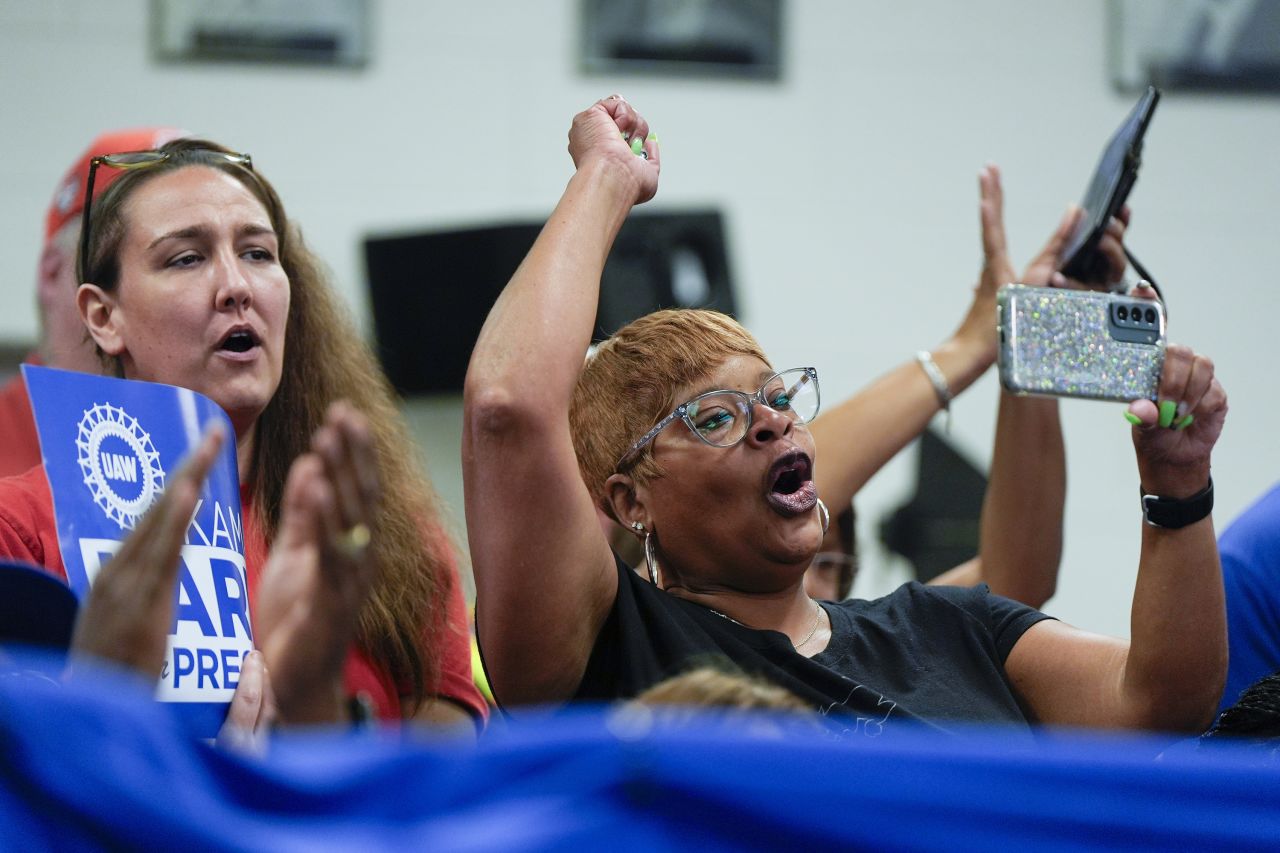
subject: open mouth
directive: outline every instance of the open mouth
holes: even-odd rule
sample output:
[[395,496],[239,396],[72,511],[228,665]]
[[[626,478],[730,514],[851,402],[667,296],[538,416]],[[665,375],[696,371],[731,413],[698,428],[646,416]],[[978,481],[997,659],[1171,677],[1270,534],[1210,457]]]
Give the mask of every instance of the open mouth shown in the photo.
[[219,350],[238,354],[244,354],[259,346],[261,342],[257,336],[251,329],[245,328],[234,329],[224,338],[219,346]]
[[767,485],[766,500],[775,511],[787,516],[800,515],[814,508],[817,501],[816,487],[812,479],[812,463],[807,454],[797,450],[783,455],[769,469],[766,479]]

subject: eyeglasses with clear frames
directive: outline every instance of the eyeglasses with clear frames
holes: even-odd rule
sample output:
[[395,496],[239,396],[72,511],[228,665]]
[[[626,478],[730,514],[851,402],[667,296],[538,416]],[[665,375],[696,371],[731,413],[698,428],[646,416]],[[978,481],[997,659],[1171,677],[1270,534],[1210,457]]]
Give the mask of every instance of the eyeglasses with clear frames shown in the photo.
[[804,367],[786,370],[770,376],[755,394],[731,390],[717,390],[704,393],[678,406],[643,436],[620,458],[616,468],[620,471],[633,462],[643,448],[657,437],[659,433],[677,419],[683,420],[692,433],[707,445],[726,448],[736,445],[748,434],[753,420],[753,410],[756,403],[790,416],[800,423],[807,423],[817,415],[820,405],[820,393],[816,368]]
[[[126,171],[144,169],[165,162],[175,155],[168,151],[151,150],[110,154],[92,158],[89,167],[82,216],[79,258],[81,275],[89,275],[89,256],[91,209],[96,172],[100,165]],[[241,165],[252,170],[252,157],[247,154],[194,148],[183,151],[183,155],[197,152],[202,156],[215,160],[221,159],[234,164]]]

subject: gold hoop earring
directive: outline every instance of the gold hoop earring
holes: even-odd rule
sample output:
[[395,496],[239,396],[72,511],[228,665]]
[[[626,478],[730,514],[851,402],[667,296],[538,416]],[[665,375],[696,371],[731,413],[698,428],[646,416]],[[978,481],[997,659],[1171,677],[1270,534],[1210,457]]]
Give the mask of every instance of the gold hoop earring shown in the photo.
[[830,520],[829,510],[823,501],[819,497],[817,504],[821,518],[822,533],[825,536],[829,528]]

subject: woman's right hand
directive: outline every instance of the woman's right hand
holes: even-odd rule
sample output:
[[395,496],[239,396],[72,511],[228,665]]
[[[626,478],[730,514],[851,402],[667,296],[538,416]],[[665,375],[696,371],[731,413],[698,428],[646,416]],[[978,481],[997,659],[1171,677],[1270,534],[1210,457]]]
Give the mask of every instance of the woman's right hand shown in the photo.
[[640,204],[653,198],[657,191],[660,168],[660,153],[656,135],[650,133],[648,122],[621,95],[612,95],[598,101],[574,117],[569,133],[568,149],[576,168],[581,170],[595,160],[619,167],[635,182],[636,192],[633,204]]
[[173,618],[181,550],[204,483],[227,436],[220,422],[210,426],[164,490],[99,574],[77,618],[71,645],[73,655],[90,656],[130,668],[153,680],[160,677],[164,665],[166,645]]
[[216,743],[220,748],[252,755],[262,755],[266,753],[268,739],[276,714],[269,676],[261,652],[253,650],[242,659],[239,681],[235,690],[225,719],[216,738]]
[[951,341],[970,354],[983,371],[996,360],[998,344],[994,314],[996,295],[1000,288],[1009,283],[1082,289],[1108,289],[1123,278],[1127,263],[1122,240],[1132,214],[1127,206],[1109,224],[1096,249],[1106,258],[1108,272],[1104,283],[1087,284],[1068,279],[1058,271],[1065,260],[1063,255],[1084,212],[1077,204],[1070,206],[1048,240],[1019,277],[1010,258],[1003,219],[1003,192],[999,168],[989,163],[979,172],[980,192],[980,217],[984,261],[979,282],[966,315]]

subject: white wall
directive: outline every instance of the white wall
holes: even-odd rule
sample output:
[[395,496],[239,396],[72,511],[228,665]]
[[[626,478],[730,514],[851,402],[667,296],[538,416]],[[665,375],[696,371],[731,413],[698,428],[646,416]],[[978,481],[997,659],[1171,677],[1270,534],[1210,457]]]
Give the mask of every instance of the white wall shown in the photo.
[[[256,163],[275,183],[361,317],[366,315],[359,241],[363,233],[547,213],[571,171],[563,145],[570,115],[603,94],[621,90],[648,115],[662,139],[665,172],[657,206],[717,204],[727,210],[743,315],[779,364],[812,363],[822,368],[827,400],[834,399],[947,335],[963,312],[979,263],[975,172],[988,159],[1004,167],[1014,262],[1026,261],[1082,189],[1102,143],[1133,99],[1111,91],[1106,74],[1106,3],[795,0],[786,4],[786,78],[779,84],[582,76],[577,69],[577,2],[375,2],[374,62],[363,71],[226,66],[158,66],[149,60],[146,0],[0,0],[0,115],[4,126],[3,203],[0,207],[0,338],[33,338],[31,283],[43,213],[57,177],[98,129],[144,123],[176,123],[253,153]],[[1280,418],[1272,374],[1280,249],[1280,99],[1170,95],[1162,102],[1148,141],[1129,244],[1159,277],[1169,298],[1172,336],[1211,353],[1232,396],[1232,413],[1215,465],[1220,521],[1230,518],[1280,475],[1273,433]],[[1048,609],[1084,627],[1125,634],[1139,530],[1135,472],[1125,425],[1116,406],[1079,402],[1063,405],[1071,459],[1067,547],[1059,595]],[[870,484],[859,502],[865,543],[861,594],[885,590],[897,575],[873,543],[872,522],[909,493],[914,462],[903,458]],[[456,405],[415,406],[435,480],[447,499],[458,501]],[[988,459],[997,385],[989,375],[956,404],[952,436],[978,461]]]

